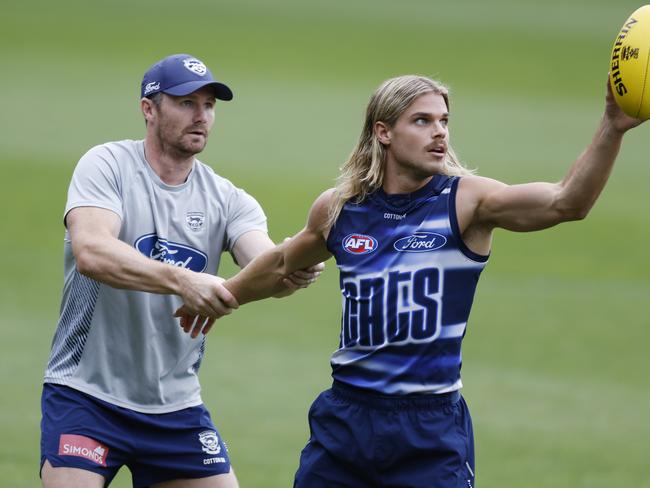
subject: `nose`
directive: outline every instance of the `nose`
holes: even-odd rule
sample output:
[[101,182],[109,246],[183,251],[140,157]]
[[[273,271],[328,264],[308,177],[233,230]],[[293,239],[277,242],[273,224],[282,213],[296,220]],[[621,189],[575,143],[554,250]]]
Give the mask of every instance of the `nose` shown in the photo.
[[195,123],[206,123],[209,119],[209,109],[199,104],[198,104],[194,114],[194,119]]
[[431,136],[433,139],[443,137],[445,137],[448,131],[446,124],[441,121],[435,121],[432,125],[432,131]]

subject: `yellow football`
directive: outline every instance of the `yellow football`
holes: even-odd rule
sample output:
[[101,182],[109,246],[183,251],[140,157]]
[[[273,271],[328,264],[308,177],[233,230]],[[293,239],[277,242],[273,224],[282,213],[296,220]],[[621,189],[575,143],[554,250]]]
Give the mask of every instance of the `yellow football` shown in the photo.
[[624,24],[614,42],[611,55],[610,76],[610,84],[617,103],[626,114],[642,119],[650,119],[650,83],[649,74],[650,46],[650,5],[645,5],[633,12]]

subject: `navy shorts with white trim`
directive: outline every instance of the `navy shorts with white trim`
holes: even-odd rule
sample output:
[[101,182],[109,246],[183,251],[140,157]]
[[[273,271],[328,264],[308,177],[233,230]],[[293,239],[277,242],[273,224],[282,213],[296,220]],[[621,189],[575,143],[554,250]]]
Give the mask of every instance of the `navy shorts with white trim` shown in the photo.
[[294,484],[294,488],[377,488],[381,487],[446,488],[474,488],[474,441],[470,415],[466,404],[459,392],[436,395],[387,396],[370,393],[335,381],[331,389],[324,391],[314,402],[309,412],[310,440],[302,452]]
[[230,462],[226,447],[214,425],[206,408],[202,405],[164,414],[147,414],[116,406],[66,386],[45,383],[42,396],[41,445],[41,469],[46,458],[53,467],[73,467],[95,472],[105,477],[107,487],[122,465],[126,465],[132,473],[134,487],[146,487],[156,483],[176,479],[201,478],[230,472]]

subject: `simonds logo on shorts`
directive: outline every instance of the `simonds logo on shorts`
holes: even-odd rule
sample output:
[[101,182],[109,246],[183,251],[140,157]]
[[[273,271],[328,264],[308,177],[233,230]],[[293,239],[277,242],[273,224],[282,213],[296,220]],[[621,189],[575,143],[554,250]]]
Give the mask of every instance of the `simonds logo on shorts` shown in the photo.
[[101,466],[106,467],[106,461],[109,451],[108,447],[91,438],[85,436],[70,434],[62,434],[60,438],[58,455],[63,455],[81,457],[86,459]]
[[207,255],[200,251],[189,246],[169,241],[154,234],[147,234],[137,239],[134,245],[140,252],[149,258],[169,264],[189,269],[193,271],[200,272],[205,271],[207,264]]
[[342,242],[343,249],[347,252],[353,254],[366,254],[374,251],[377,247],[377,240],[371,236],[362,234],[353,233],[346,236]]

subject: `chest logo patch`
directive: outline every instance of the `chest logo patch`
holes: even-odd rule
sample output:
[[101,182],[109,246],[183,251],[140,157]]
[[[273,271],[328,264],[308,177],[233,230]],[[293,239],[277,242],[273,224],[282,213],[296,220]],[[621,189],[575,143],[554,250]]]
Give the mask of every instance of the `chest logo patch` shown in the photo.
[[159,237],[155,233],[144,235],[137,239],[134,245],[142,254],[154,260],[180,267],[186,268],[196,272],[203,272],[206,268],[208,259],[206,254],[196,249],[186,245],[169,241]]
[[189,228],[194,231],[199,231],[203,227],[205,220],[205,215],[201,212],[187,212],[186,217],[186,222]]
[[342,242],[343,249],[350,254],[366,254],[374,251],[377,247],[377,240],[373,237],[368,235],[352,233],[346,236]]
[[418,232],[395,241],[393,246],[395,250],[402,252],[427,252],[434,251],[441,248],[446,244],[447,240],[445,236],[436,233],[428,232]]

